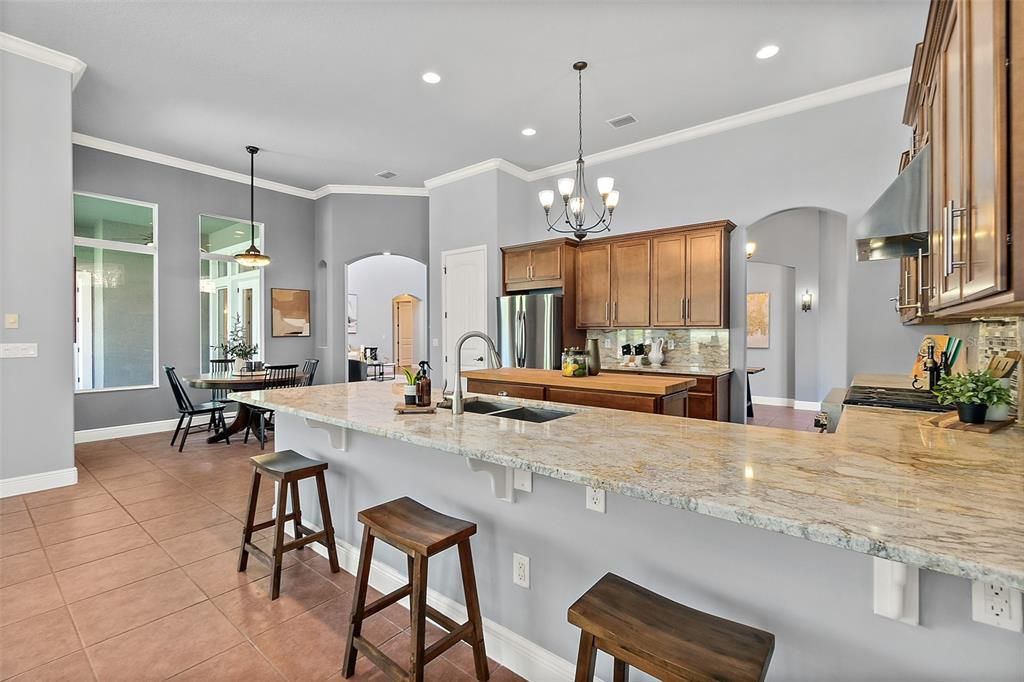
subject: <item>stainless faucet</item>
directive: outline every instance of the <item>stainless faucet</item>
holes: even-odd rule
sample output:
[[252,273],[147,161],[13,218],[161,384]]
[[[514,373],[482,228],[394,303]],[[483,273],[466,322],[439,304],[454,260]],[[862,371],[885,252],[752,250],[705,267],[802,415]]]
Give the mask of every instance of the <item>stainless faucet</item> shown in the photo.
[[464,414],[464,403],[462,385],[461,350],[464,343],[471,338],[480,338],[487,344],[488,368],[501,368],[501,362],[492,339],[485,332],[475,331],[469,331],[461,336],[456,343],[454,352],[456,365],[455,386],[452,398],[452,411],[454,415]]

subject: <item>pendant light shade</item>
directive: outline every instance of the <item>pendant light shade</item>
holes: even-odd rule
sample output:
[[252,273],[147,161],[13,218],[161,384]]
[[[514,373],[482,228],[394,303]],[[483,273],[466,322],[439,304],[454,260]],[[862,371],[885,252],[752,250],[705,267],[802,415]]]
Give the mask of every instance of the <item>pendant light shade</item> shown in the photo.
[[251,145],[246,147],[246,149],[250,155],[250,232],[251,241],[250,245],[245,251],[234,256],[234,260],[241,265],[249,267],[264,267],[270,264],[271,258],[260,251],[255,244],[254,196],[254,161],[255,155],[259,152],[259,148]]

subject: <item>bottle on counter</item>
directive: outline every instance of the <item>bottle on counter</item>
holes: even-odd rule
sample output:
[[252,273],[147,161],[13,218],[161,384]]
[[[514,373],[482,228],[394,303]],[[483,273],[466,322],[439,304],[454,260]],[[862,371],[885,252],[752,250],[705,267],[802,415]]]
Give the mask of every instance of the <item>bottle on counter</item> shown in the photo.
[[428,361],[422,361],[418,363],[420,368],[415,377],[416,397],[416,405],[420,407],[426,407],[430,405],[431,401],[431,382],[429,375],[430,366]]

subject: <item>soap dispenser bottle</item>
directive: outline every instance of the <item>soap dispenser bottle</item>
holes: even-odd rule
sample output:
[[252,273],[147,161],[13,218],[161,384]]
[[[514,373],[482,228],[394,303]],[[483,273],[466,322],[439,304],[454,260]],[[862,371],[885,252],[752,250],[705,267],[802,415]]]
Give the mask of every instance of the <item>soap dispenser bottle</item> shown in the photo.
[[426,407],[430,405],[431,401],[431,381],[429,377],[430,366],[428,361],[419,361],[420,368],[415,378],[416,394],[416,405],[419,407]]

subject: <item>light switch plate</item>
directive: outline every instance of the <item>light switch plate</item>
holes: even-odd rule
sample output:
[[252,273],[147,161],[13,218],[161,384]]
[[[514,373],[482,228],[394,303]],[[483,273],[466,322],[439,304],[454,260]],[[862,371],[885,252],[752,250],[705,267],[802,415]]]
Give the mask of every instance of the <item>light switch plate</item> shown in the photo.
[[4,327],[7,329],[18,329],[20,321],[18,313],[7,313],[4,317]]
[[0,358],[29,358],[38,356],[38,347],[36,343],[7,343],[5,344],[0,344]]

